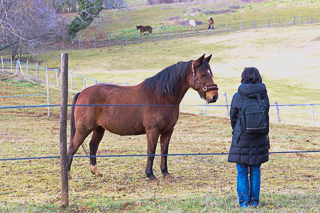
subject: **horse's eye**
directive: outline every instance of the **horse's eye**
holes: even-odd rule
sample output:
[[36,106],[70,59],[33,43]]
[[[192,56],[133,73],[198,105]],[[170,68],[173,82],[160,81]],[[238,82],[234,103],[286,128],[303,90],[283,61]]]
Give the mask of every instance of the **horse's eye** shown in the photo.
[[204,77],[207,75],[205,73],[201,73],[201,76]]

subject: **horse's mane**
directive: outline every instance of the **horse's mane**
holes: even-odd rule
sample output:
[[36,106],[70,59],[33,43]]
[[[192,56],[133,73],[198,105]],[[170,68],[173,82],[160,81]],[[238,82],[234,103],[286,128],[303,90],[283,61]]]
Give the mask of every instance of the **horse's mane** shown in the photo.
[[147,79],[143,82],[142,83],[142,88],[146,90],[152,90],[155,95],[158,96],[159,101],[163,96],[170,96],[172,97],[178,90],[180,77],[183,79],[185,79],[188,71],[190,67],[192,61],[187,61],[189,62],[178,62],[178,63],[168,67],[158,73],[154,76]]

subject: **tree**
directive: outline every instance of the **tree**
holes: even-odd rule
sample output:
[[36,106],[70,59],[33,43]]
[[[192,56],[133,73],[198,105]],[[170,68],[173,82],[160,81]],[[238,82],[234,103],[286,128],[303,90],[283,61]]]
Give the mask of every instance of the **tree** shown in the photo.
[[68,35],[67,40],[72,41],[74,37],[76,37],[77,33],[89,26],[91,23],[95,23],[96,18],[100,18],[99,13],[104,9],[115,9],[119,11],[123,8],[128,9],[125,0],[77,0],[79,8],[79,11],[76,18],[68,25]]
[[27,50],[30,52],[36,52],[41,51],[41,48],[45,42],[58,36],[63,36],[66,30],[56,16],[56,11],[53,7],[53,0],[0,0],[0,51],[7,49],[10,49],[12,54],[12,58],[20,54],[20,58],[23,49]]
[[69,27],[67,40],[72,40],[76,35],[79,31],[83,30],[91,24],[98,16],[100,12],[104,9],[103,4],[103,0],[76,0],[78,1],[78,5],[80,10],[76,18],[67,26]]

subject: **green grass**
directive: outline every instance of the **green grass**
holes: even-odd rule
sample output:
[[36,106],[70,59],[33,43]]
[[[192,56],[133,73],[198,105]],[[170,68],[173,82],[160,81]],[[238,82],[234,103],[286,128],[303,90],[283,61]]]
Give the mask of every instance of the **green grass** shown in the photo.
[[[200,211],[207,212],[240,212],[247,211],[239,209],[236,193],[236,172],[235,165],[227,162],[227,156],[177,156],[168,158],[168,167],[173,179],[162,179],[159,167],[159,157],[154,160],[154,173],[159,179],[158,183],[149,182],[145,175],[146,158],[98,158],[98,168],[105,175],[101,178],[96,178],[89,172],[89,160],[85,158],[74,158],[71,173],[73,180],[69,182],[69,198],[70,206],[64,212],[96,212],[100,211],[121,212],[184,212]],[[318,153],[312,154],[292,154],[270,155],[270,161],[262,166],[261,202],[258,208],[251,211],[268,212],[288,212],[292,211],[315,212],[319,210],[319,201],[320,159]],[[60,207],[60,172],[59,159],[6,161],[0,162],[1,174],[0,211],[6,212],[48,212],[63,211]],[[0,144],[2,148],[0,158],[59,156],[59,108],[51,108],[51,115],[48,119],[46,108],[28,109],[15,109],[3,110],[0,116]],[[214,116],[205,116],[182,113],[172,136],[169,153],[199,153],[228,152],[230,146],[231,136],[230,124],[228,119]],[[315,128],[281,124],[271,124],[270,131],[271,151],[308,150],[317,150],[320,144],[319,128]],[[146,154],[146,135],[136,136],[119,136],[106,132],[98,151],[98,155],[131,154]],[[19,91],[20,80],[11,74],[2,74],[0,85],[3,89],[0,95],[16,95]],[[36,97],[29,97],[20,99],[1,98],[2,105],[21,104],[43,104],[46,98]],[[24,94],[33,94],[42,92],[45,87],[40,84],[32,84]],[[60,90],[51,90],[51,101],[58,104],[60,100]],[[76,155],[86,155],[81,147]],[[88,149],[89,137],[85,142],[85,148]],[[72,97],[72,92],[69,96],[69,104]]]
[[[174,26],[167,18],[179,16],[182,22],[185,19],[191,20],[192,19],[198,20],[203,22],[203,25],[199,26],[200,29],[207,29],[207,21],[211,16],[215,21],[215,28],[220,28],[220,19],[223,28],[227,22],[230,27],[235,24],[239,25],[241,20],[243,23],[243,27],[246,20],[249,25],[253,25],[253,21],[259,22],[263,21],[267,24],[268,17],[273,25],[273,17],[275,14],[275,22],[279,23],[281,17],[283,22],[289,22],[295,15],[297,19],[297,24],[300,13],[303,20],[311,19],[311,13],[315,19],[320,16],[319,12],[320,6],[319,1],[307,1],[299,0],[287,1],[275,0],[256,3],[243,3],[236,1],[213,2],[209,3],[198,2],[190,3],[177,3],[166,5],[149,5],[141,6],[129,5],[130,10],[126,12],[125,16],[113,11],[104,11],[103,16],[105,17],[105,21],[96,26],[92,26],[80,34],[78,38],[83,38],[92,39],[100,34],[106,34],[120,32],[135,31],[135,25],[150,25],[155,29],[160,29],[164,30],[164,26],[169,29],[180,29],[181,26]],[[205,15],[205,11],[215,11],[227,9],[232,6],[240,6],[241,8],[232,13],[228,13]],[[192,15],[191,11],[196,8],[201,11],[193,14]]]
[[[85,158],[74,158],[71,172],[73,179],[69,184],[70,207],[64,210],[60,208],[60,168],[58,159],[16,161],[0,161],[0,212],[99,212],[249,212],[319,212],[320,157],[318,153],[312,154],[292,154],[270,155],[270,161],[262,166],[261,203],[257,209],[238,209],[236,190],[236,170],[234,164],[227,163],[227,156],[177,157],[169,157],[168,167],[173,179],[162,179],[159,167],[159,158],[155,159],[154,172],[159,179],[159,183],[151,183],[145,176],[146,158],[98,158],[98,169],[105,175],[101,178],[96,178],[89,172],[89,160]],[[256,66],[260,71],[267,87],[271,103],[319,103],[319,74],[318,58],[319,37],[318,24],[251,30],[205,37],[181,39],[116,47],[110,47],[86,50],[69,50],[69,69],[76,75],[85,75],[100,81],[136,84],[179,61],[186,61],[197,58],[204,53],[213,55],[211,65],[220,94],[220,98],[216,104],[225,104],[223,93],[227,92],[229,103],[239,84],[242,70],[247,66]],[[59,156],[59,107],[50,108],[50,117],[47,117],[47,108],[21,109],[2,109],[0,116],[0,144],[2,148],[0,158],[40,156]],[[211,104],[207,109],[207,116],[199,115],[201,107],[184,107],[183,111],[197,114],[182,113],[171,140],[169,153],[179,153],[228,152],[231,139],[231,130],[225,107],[215,107]],[[304,150],[318,150],[320,145],[319,127],[312,127],[312,118],[311,107],[280,108],[281,124],[277,123],[276,110],[272,107],[270,111],[270,129],[271,151]],[[152,25],[161,27],[165,18],[187,13],[192,7],[212,9],[213,5],[193,3],[180,8],[179,4],[151,6],[136,6],[130,14],[130,22],[124,23],[111,19],[106,28],[101,29],[101,33],[133,29],[135,25],[145,20]],[[263,3],[251,4],[232,14],[217,15],[213,19],[229,21],[257,17],[270,17],[274,14],[290,17],[300,11],[307,13],[319,10],[319,4],[308,1],[269,1]],[[146,135],[121,137],[106,132],[97,154],[146,154]],[[46,93],[46,87],[43,82],[33,79],[25,79],[17,75],[1,73],[0,96]],[[0,98],[1,106],[47,104],[46,95],[20,98]],[[60,50],[40,56],[41,66],[60,68]],[[203,104],[198,94],[190,89],[184,100],[184,104]],[[60,104],[60,90],[52,84],[50,90],[50,104]],[[82,91],[82,79],[76,78],[74,91]],[[193,18],[207,21],[208,17],[199,14]],[[50,82],[55,85],[55,74],[50,72]],[[92,27],[84,33],[92,32],[89,37],[96,36]],[[75,93],[69,91],[69,104]],[[77,155],[85,155],[83,149],[79,149]],[[319,126],[319,117],[316,113],[316,126]],[[89,137],[84,143],[88,150]],[[44,72],[40,72],[40,78],[45,79]],[[319,107],[315,107],[315,111],[319,111]],[[30,73],[35,76],[35,70]],[[162,10],[165,6],[170,9]]]

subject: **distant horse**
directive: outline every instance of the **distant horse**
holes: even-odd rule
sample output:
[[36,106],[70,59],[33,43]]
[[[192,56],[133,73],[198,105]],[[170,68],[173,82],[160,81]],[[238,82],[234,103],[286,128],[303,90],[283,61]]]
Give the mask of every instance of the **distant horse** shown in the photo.
[[[72,107],[71,114],[71,137],[68,152],[68,168],[68,176],[71,180],[70,170],[73,156],[88,135],[93,132],[91,140],[89,144],[90,150],[90,169],[93,174],[98,177],[103,175],[98,171],[96,163],[96,155],[100,141],[102,140],[105,130],[118,135],[135,135],[146,134],[147,138],[147,154],[152,156],[147,156],[146,175],[151,180],[157,179],[153,173],[153,166],[154,156],[159,137],[160,135],[161,154],[168,154],[169,142],[179,115],[179,106],[185,94],[190,87],[198,91],[199,95],[209,103],[216,102],[218,95],[218,87],[214,83],[211,69],[209,63],[211,55],[206,58],[202,55],[199,59],[186,62],[180,62],[166,68],[154,76],[147,79],[138,85],[132,86],[120,86],[101,83],[87,88],[75,95],[72,105],[83,105],[78,107]],[[160,167],[164,177],[169,175],[167,164],[167,156],[161,156],[161,163]],[[82,106],[90,104],[94,106]]]
[[196,24],[195,20],[190,20],[189,23],[190,31],[193,30],[194,31],[195,26],[196,28]]
[[136,25],[136,30],[140,30],[140,35],[142,35],[142,32],[144,36],[144,32],[148,31],[150,36],[152,33],[152,27],[148,25],[146,26],[138,25],[137,27]]

